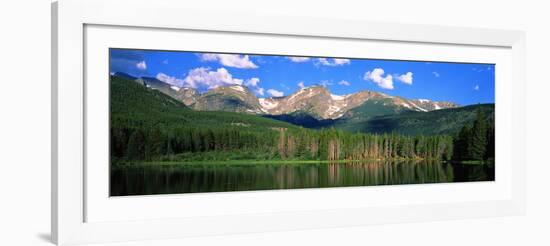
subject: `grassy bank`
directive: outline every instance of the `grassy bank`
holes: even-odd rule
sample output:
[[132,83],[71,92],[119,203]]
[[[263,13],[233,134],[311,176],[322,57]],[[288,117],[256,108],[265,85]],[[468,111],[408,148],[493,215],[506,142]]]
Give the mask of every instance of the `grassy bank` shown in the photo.
[[468,165],[494,165],[494,160],[466,160],[457,162],[456,163]]

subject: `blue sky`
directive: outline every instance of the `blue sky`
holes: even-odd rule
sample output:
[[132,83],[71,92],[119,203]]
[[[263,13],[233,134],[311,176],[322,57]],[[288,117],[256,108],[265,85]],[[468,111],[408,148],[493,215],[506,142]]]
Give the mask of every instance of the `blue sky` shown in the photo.
[[383,60],[310,57],[299,57],[264,55],[230,54],[169,51],[110,49],[110,73],[123,72],[137,77],[144,76],[155,77],[165,82],[182,87],[193,87],[202,92],[220,86],[239,84],[246,86],[259,97],[264,97],[289,95],[304,86],[321,85],[326,86],[333,94],[342,95],[364,90],[378,91],[395,96],[400,96],[411,99],[427,99],[439,101],[449,101],[464,105],[483,103],[494,103],[495,73],[495,66],[490,64],[453,63],[439,62]]

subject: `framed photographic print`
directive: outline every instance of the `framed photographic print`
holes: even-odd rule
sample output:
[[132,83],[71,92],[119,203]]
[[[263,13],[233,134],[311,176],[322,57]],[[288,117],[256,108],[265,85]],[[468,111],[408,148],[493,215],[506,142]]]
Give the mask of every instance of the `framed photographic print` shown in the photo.
[[70,244],[329,227],[523,214],[524,208],[524,70],[523,57],[524,33],[516,31],[493,30],[261,15],[262,24],[246,22],[253,15],[241,13],[221,13],[214,19],[195,11],[186,15],[148,13],[176,13],[185,9],[185,5],[174,0],[159,4],[152,1],[132,2],[131,16],[119,2],[63,0],[53,4],[53,102],[52,235],[57,244]]
[[109,52],[110,72],[110,195],[115,196],[332,187],[485,181],[494,181],[495,153],[494,92],[495,64],[361,59],[340,58],[150,50],[110,48]]

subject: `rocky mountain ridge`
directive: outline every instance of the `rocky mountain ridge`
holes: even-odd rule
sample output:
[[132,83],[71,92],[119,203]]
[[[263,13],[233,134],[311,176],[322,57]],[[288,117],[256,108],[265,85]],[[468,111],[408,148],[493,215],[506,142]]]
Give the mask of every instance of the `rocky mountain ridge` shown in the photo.
[[144,77],[135,79],[135,81],[145,86],[162,92],[196,110],[215,111],[227,111],[254,114],[283,115],[299,112],[305,112],[318,119],[336,119],[344,117],[351,117],[354,112],[350,111],[361,106],[376,104],[380,106],[388,107],[397,112],[406,111],[412,111],[425,112],[442,109],[460,107],[453,102],[435,101],[424,99],[408,99],[379,92],[371,91],[362,91],[345,95],[334,95],[326,87],[320,86],[305,87],[288,96],[280,97],[258,98],[245,86],[239,85],[223,86],[212,89],[204,93],[199,93],[196,89],[179,87],[165,83],[155,78]]

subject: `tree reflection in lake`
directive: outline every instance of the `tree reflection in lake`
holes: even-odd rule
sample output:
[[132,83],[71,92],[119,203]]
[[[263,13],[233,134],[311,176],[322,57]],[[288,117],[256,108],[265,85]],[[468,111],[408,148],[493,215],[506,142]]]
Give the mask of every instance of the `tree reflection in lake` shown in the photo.
[[494,167],[486,165],[474,165],[452,164],[435,161],[371,161],[369,162],[319,163],[263,164],[210,164],[146,165],[114,167],[111,170],[111,178],[110,191],[112,196],[162,194],[235,191],[281,189],[336,187],[411,184],[456,182],[481,181],[494,181]]

